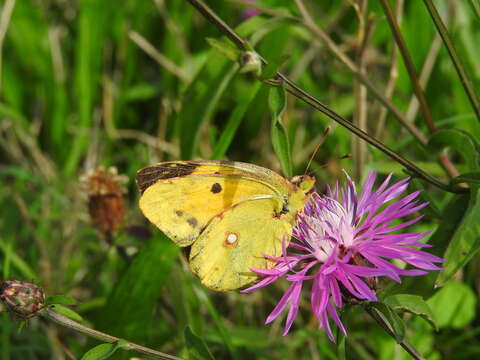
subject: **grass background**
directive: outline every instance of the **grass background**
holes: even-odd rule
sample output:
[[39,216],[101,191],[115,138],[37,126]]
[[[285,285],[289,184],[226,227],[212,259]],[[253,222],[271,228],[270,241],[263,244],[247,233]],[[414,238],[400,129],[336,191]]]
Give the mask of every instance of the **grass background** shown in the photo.
[[[137,169],[158,161],[200,158],[230,159],[254,163],[282,172],[270,139],[269,87],[248,74],[239,74],[239,65],[208,44],[206,38],[221,38],[222,34],[202,18],[187,1],[139,0],[111,1],[83,0],[3,0],[0,22],[0,181],[0,279],[23,279],[41,284],[48,294],[68,294],[80,303],[75,309],[91,326],[168,353],[189,358],[203,358],[189,349],[189,337],[183,336],[186,325],[203,338],[216,359],[338,359],[337,349],[318,328],[308,309],[307,297],[291,334],[282,338],[280,321],[264,327],[263,322],[287,286],[286,282],[253,294],[214,293],[205,288],[189,273],[184,254],[144,219],[137,206],[139,194],[133,179]],[[317,98],[423,169],[448,183],[450,177],[437,162],[441,153],[448,155],[460,174],[478,171],[475,148],[466,157],[462,143],[480,138],[480,127],[446,50],[422,1],[389,2],[401,19],[401,30],[418,73],[425,72],[424,87],[429,108],[437,128],[466,132],[465,139],[449,137],[438,146],[423,146],[407,132],[370,91],[363,91],[356,76],[300,21],[293,21],[284,15],[301,16],[293,1],[262,0],[262,15],[246,19],[244,5],[235,1],[208,1],[223,19],[256,45],[256,50],[269,61],[288,55],[280,70]],[[398,53],[383,10],[377,1],[304,1],[316,23],[428,139],[430,135],[421,112],[416,108],[411,80]],[[478,256],[474,259],[433,295],[431,279],[408,281],[397,287],[385,284],[391,293],[421,294],[428,300],[441,331],[435,332],[425,320],[406,313],[407,337],[428,358],[473,358],[480,353],[478,306]],[[343,177],[342,167],[359,182],[369,170],[405,176],[400,165],[364,144],[323,115],[289,95],[284,120],[291,141],[294,174],[301,174],[328,124],[334,128],[315,156],[313,168],[350,152],[353,158],[336,162],[316,173],[319,190]],[[59,359],[78,358],[97,342],[35,318],[21,333],[8,313],[0,313],[0,358],[5,359]],[[121,230],[115,236],[115,246],[108,246],[91,224],[80,176],[100,165],[117,167],[120,173],[128,175],[125,227],[149,228],[153,235],[143,238]],[[432,239],[441,255],[461,222],[475,225],[478,211],[475,196],[456,196],[417,181],[411,187],[425,189],[424,195],[431,203],[424,220],[414,230],[438,229]],[[480,21],[477,0],[461,1],[436,1],[471,81],[478,91],[480,80]],[[350,332],[346,344],[348,359],[401,359],[409,357],[357,306],[343,314]],[[479,238],[477,229],[467,237],[474,245]],[[130,254],[125,260],[118,247]],[[363,34],[370,33],[362,48]]]

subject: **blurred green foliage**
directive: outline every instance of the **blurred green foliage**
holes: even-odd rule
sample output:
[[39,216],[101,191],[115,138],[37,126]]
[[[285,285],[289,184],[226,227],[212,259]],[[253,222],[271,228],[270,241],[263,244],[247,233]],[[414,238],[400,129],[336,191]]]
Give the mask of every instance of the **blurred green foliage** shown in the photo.
[[[0,279],[24,279],[41,284],[49,295],[66,294],[81,304],[76,309],[92,327],[183,358],[250,359],[342,359],[307,310],[301,313],[288,337],[280,336],[281,323],[262,324],[285,288],[285,283],[253,294],[215,293],[203,287],[189,272],[184,253],[144,220],[137,207],[138,193],[133,181],[136,170],[154,162],[173,159],[224,158],[254,163],[280,171],[290,168],[277,158],[271,136],[272,120],[268,102],[270,86],[238,71],[240,67],[205,39],[223,36],[186,1],[144,0],[107,1],[89,0],[2,0],[0,103]],[[365,130],[426,171],[448,183],[450,176],[438,163],[439,155],[446,154],[460,174],[471,173],[461,180],[471,184],[471,195],[453,195],[419,182],[433,208],[415,231],[436,230],[430,238],[435,254],[448,256],[441,291],[433,288],[437,273],[398,285],[384,284],[390,294],[416,294],[424,296],[438,320],[438,333],[423,319],[405,312],[406,336],[427,359],[469,359],[480,353],[477,297],[479,290],[478,143],[480,127],[444,46],[435,47],[436,30],[422,1],[405,1],[400,11],[402,33],[419,74],[427,61],[432,67],[423,84],[431,114],[439,131],[424,148],[388,113],[382,123],[382,106],[369,91],[364,101],[356,98],[357,79],[321,41],[300,22],[286,16],[301,17],[294,1],[258,0],[263,14],[247,19],[241,1],[209,1],[210,6],[252,44],[267,61],[289,56],[281,71],[345,118],[356,119],[362,101],[367,110]],[[315,22],[356,63],[362,57],[367,76],[381,90],[394,83],[391,100],[427,138],[431,136],[416,106],[410,80],[400,56],[393,62],[394,40],[379,3],[371,0],[362,12],[355,9],[367,1],[304,1]],[[352,151],[353,135],[304,103],[288,95],[282,121],[281,142],[289,137],[293,174],[301,174],[328,124],[334,128],[314,158],[313,168]],[[79,358],[97,343],[36,318],[20,334],[8,313],[0,313],[0,359]],[[89,223],[86,188],[81,186],[80,176],[100,165],[117,167],[120,173],[128,175],[124,228],[106,239]],[[447,24],[455,45],[476,90],[480,88],[480,24],[477,0],[461,1],[434,1]],[[349,333],[344,345],[347,359],[405,359],[409,357],[357,306],[343,313]],[[320,189],[342,177],[342,167],[360,180],[370,169],[403,177],[402,168],[380,152],[360,145],[367,155],[337,162],[316,173]],[[372,26],[364,51],[360,52],[361,37],[370,21]],[[134,354],[117,351],[114,359]],[[13,5],[10,22],[4,10]]]

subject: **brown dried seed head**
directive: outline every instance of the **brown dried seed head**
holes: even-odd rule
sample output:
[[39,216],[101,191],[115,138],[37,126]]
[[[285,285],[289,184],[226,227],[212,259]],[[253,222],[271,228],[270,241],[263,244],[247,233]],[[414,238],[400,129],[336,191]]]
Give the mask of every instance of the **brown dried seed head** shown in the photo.
[[14,281],[6,281],[0,284],[0,299],[6,306],[9,310],[18,316],[26,319],[35,316],[43,307],[45,303],[45,298],[43,289],[33,284],[23,281],[12,280]]
[[95,170],[83,176],[81,180],[83,187],[88,195],[88,206],[92,224],[100,231],[105,234],[110,233],[122,227],[125,212],[124,201],[122,195],[125,191],[123,184],[128,183],[128,178],[124,175],[118,175],[116,167],[111,167],[106,171],[102,166]]

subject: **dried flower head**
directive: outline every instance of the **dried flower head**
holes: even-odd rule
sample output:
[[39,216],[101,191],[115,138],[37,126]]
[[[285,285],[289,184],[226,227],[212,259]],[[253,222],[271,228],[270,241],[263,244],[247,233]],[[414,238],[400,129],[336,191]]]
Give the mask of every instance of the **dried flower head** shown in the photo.
[[102,167],[98,168],[82,176],[80,180],[88,196],[88,206],[92,224],[101,232],[105,234],[110,234],[122,227],[125,210],[124,201],[122,195],[125,191],[124,184],[128,182],[128,177],[125,175],[119,175],[115,167],[111,167],[106,170]]
[[6,306],[9,310],[18,316],[25,319],[37,315],[38,311],[42,309],[45,303],[44,291],[39,287],[33,284],[23,281],[12,280],[14,281],[6,281],[0,284],[0,299]]
[[[243,292],[251,292],[274,282],[284,277],[291,285],[266,320],[266,324],[277,318],[286,307],[290,304],[283,335],[287,334],[298,312],[302,288],[307,281],[311,285],[310,300],[313,313],[332,341],[334,340],[330,324],[331,318],[346,336],[346,331],[336,311],[351,299],[377,301],[375,285],[377,277],[385,276],[401,283],[400,276],[418,276],[428,273],[424,270],[441,270],[433,263],[442,263],[443,259],[411,247],[425,248],[431,246],[420,241],[429,232],[398,232],[420,220],[422,215],[402,222],[398,220],[415,213],[425,207],[427,203],[417,203],[418,191],[398,199],[407,189],[409,178],[388,186],[392,176],[390,174],[377,190],[373,191],[376,174],[371,171],[364,184],[362,193],[358,197],[355,185],[349,177],[347,184],[340,189],[337,183],[333,189],[328,188],[326,197],[313,193],[302,214],[298,216],[293,232],[293,238],[288,247],[284,247],[282,257],[268,258],[277,262],[273,269],[251,269],[262,277],[261,281]],[[413,267],[413,269],[400,268],[389,261],[391,259],[399,260]]]

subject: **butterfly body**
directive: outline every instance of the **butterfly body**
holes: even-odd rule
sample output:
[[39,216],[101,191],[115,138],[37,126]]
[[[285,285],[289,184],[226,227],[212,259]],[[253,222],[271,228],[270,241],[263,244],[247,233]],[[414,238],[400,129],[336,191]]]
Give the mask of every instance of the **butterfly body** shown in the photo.
[[233,290],[251,283],[257,277],[248,269],[253,268],[269,268],[273,266],[273,262],[264,258],[264,255],[280,256],[282,252],[282,242],[284,238],[289,241],[295,216],[305,205],[308,195],[314,184],[314,179],[308,176],[298,177],[293,181],[289,181],[271,170],[247,163],[223,161],[175,161],[155,164],[137,171],[137,183],[142,193],[140,208],[148,219],[180,246],[191,246],[189,261],[193,273],[197,275],[206,286],[219,291]]

